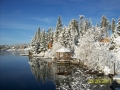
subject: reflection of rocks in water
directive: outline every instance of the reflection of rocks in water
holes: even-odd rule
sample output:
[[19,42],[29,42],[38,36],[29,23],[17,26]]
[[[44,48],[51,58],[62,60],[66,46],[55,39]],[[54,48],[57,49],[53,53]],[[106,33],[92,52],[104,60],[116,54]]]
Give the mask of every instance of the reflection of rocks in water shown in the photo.
[[37,80],[38,78],[38,81],[42,80],[45,83],[46,80],[50,80],[55,83],[56,87],[56,89],[61,90],[67,89],[68,90],[89,90],[87,89],[92,90],[109,90],[109,86],[112,84],[106,83],[102,84],[96,81],[95,82],[90,84],[90,80],[95,80],[100,79],[97,81],[104,80],[102,79],[111,80],[106,76],[98,77],[95,75],[86,74],[83,69],[78,66],[70,65],[57,65],[56,63],[50,62],[48,61],[50,60],[42,60],[38,58],[30,58],[29,62],[31,69],[32,72],[35,76]]

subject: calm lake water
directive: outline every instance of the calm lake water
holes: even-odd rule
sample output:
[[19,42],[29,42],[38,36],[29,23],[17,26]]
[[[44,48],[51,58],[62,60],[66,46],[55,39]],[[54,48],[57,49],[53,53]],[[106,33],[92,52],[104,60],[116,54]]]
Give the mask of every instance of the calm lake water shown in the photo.
[[[106,76],[102,77],[99,77],[95,75],[90,75],[85,73],[83,69],[79,66],[73,65],[67,65],[69,64],[63,65],[58,65],[50,60],[44,60],[36,57],[36,58],[24,56],[20,56],[18,52],[9,52],[3,51],[5,52],[0,52],[0,90],[57,90],[80,90],[110,90],[109,86],[112,85],[109,83],[104,81],[105,80],[109,80],[110,83],[112,81]],[[105,83],[102,83],[103,82]]]

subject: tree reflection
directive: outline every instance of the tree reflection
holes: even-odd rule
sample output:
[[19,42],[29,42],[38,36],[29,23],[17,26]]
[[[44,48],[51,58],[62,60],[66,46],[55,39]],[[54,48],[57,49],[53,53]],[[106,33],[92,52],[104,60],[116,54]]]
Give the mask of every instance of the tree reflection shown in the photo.
[[[93,90],[109,90],[109,86],[112,84],[110,82],[104,83],[102,83],[103,78],[104,79],[109,80],[111,79],[107,76],[103,76],[99,77],[94,74],[87,74],[86,71],[81,68],[81,66],[72,65],[66,64],[57,64],[49,60],[45,59],[45,60],[35,57],[31,57],[29,58],[29,62],[31,69],[31,70],[36,79],[40,82],[40,81],[44,81],[42,82],[45,83],[47,79],[48,80],[52,81],[56,85],[56,89],[61,90],[67,89],[68,90],[88,90],[86,89]],[[94,80],[94,82],[92,83],[90,83],[90,80]],[[99,82],[96,81],[98,80]]]

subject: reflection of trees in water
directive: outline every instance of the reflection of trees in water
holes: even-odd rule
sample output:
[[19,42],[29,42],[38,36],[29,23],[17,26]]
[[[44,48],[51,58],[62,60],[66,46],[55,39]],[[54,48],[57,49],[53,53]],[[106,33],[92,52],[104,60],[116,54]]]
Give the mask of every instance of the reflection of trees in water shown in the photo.
[[[70,66],[73,68],[72,71],[71,75],[66,76],[62,76],[57,79],[58,81],[56,83],[57,87],[56,85],[56,88],[62,90],[60,89],[67,90],[65,89],[70,90],[109,90],[109,88],[110,84],[90,84],[87,82],[91,79],[90,78],[93,80],[94,80],[99,78],[101,78],[95,75],[91,75],[87,74],[80,68],[79,68],[76,66],[72,67],[74,66]],[[101,79],[102,79],[104,78],[108,80],[109,78],[106,76],[102,76]]]
[[5,51],[0,51],[0,56],[10,55],[12,53]]
[[0,56],[9,55],[13,54],[11,55],[17,55],[17,56],[25,52],[24,50],[12,50],[10,51],[0,51]]
[[45,82],[47,79],[53,81],[54,81],[54,77],[53,74],[54,76],[53,72],[55,71],[51,71],[54,69],[51,69],[51,65],[49,65],[53,63],[49,62],[46,61],[42,60],[41,60],[37,58],[33,58],[31,59],[30,57],[29,62],[31,69],[32,72],[38,81],[40,82],[41,79],[45,84]]
[[[38,81],[42,80],[45,83],[46,80],[50,80],[55,83],[56,87],[56,89],[64,90],[65,89],[70,90],[68,89],[73,90],[85,90],[89,89],[90,90],[109,90],[109,88],[110,84],[89,84],[88,81],[91,77],[91,79],[100,78],[100,77],[95,76],[97,75],[90,75],[85,73],[83,69],[78,66],[70,65],[58,65],[52,62],[48,62],[47,60],[43,60],[36,58],[31,58],[30,57],[29,62],[31,69],[32,72],[35,76],[37,80],[38,78]],[[106,76],[104,76],[102,77],[101,78],[106,78],[110,79]]]

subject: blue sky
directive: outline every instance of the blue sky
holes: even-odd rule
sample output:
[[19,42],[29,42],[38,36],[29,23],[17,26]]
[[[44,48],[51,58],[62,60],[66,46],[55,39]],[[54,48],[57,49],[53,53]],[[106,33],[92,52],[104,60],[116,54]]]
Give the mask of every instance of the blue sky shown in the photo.
[[115,19],[117,23],[117,20],[120,16],[120,0],[0,0],[0,44],[16,44],[29,43],[34,35],[35,31],[36,31],[40,25],[41,30],[45,29],[46,30],[51,27],[55,28],[56,26],[57,19],[59,15],[62,17],[62,21],[63,25],[69,26],[68,25],[70,21],[70,20],[75,19],[79,20],[79,15],[84,15],[86,19],[87,18],[92,20],[94,26],[95,25],[97,21],[99,23],[101,19],[102,15],[104,15],[111,21],[112,18],[116,18]]

